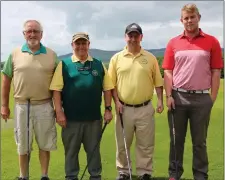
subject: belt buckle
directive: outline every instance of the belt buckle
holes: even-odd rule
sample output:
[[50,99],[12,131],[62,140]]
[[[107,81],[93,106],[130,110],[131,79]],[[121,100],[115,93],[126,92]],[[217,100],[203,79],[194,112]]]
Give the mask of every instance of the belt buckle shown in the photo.
[[196,92],[196,90],[188,90],[188,93],[191,94],[195,94]]

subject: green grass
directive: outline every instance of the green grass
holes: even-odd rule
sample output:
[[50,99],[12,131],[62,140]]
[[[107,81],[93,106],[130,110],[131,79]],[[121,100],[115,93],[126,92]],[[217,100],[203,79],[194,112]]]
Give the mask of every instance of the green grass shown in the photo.
[[[214,105],[211,116],[210,126],[209,127],[207,143],[209,159],[209,180],[223,180],[224,169],[223,142],[223,113],[224,109],[223,102],[223,81],[221,81],[221,86],[217,100]],[[162,177],[166,179],[167,175],[169,144],[169,135],[166,114],[166,107],[165,110],[161,115],[156,114],[155,118],[156,120],[156,135],[154,161],[154,170],[153,177]],[[1,153],[2,180],[11,180],[18,176],[19,171],[18,166],[18,161],[13,133],[13,122],[11,119],[7,124],[2,120],[1,145],[2,155]],[[102,162],[103,166],[103,171],[102,175],[104,180],[113,180],[117,175],[115,163],[115,154],[116,156],[114,129],[114,120],[107,127],[103,136],[101,147]],[[49,175],[52,180],[64,180],[64,153],[61,138],[61,130],[58,125],[58,150],[53,152],[52,151],[49,171]],[[185,179],[193,179],[191,166],[192,162],[192,148],[189,130],[188,130],[186,141],[184,157],[184,173],[182,177]],[[31,180],[39,179],[40,175],[40,168],[36,143],[34,143],[34,150],[32,154],[30,166],[30,172]],[[80,174],[83,173],[84,168],[86,165],[86,157],[83,148],[80,153]],[[134,167],[135,159],[134,148],[132,148],[133,167]],[[156,106],[156,99],[154,96],[153,105]],[[13,107],[13,101],[10,99],[10,107]],[[88,180],[88,172],[86,172],[85,180]]]

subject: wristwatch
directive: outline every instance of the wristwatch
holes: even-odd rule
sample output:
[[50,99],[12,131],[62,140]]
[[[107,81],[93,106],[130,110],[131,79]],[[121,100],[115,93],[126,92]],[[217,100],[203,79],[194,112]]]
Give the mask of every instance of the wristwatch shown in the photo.
[[112,107],[110,106],[106,106],[105,109],[106,110],[112,111]]

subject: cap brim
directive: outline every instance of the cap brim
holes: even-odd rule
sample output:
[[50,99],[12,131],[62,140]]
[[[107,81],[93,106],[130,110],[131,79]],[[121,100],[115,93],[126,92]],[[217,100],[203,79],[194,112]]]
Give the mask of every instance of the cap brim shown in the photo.
[[71,42],[74,42],[80,39],[84,39],[88,41],[89,41],[89,39],[84,37],[78,37],[72,40],[74,41]]
[[140,34],[142,34],[137,30],[129,30],[131,31],[127,31],[126,34],[128,34],[132,32],[136,32]]

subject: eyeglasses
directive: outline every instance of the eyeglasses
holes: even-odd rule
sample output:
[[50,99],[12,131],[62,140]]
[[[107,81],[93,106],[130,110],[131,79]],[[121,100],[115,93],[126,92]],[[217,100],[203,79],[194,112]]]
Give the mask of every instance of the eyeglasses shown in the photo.
[[34,34],[38,34],[43,31],[37,30],[26,30],[28,31],[23,31],[27,34],[32,34],[32,31]]

